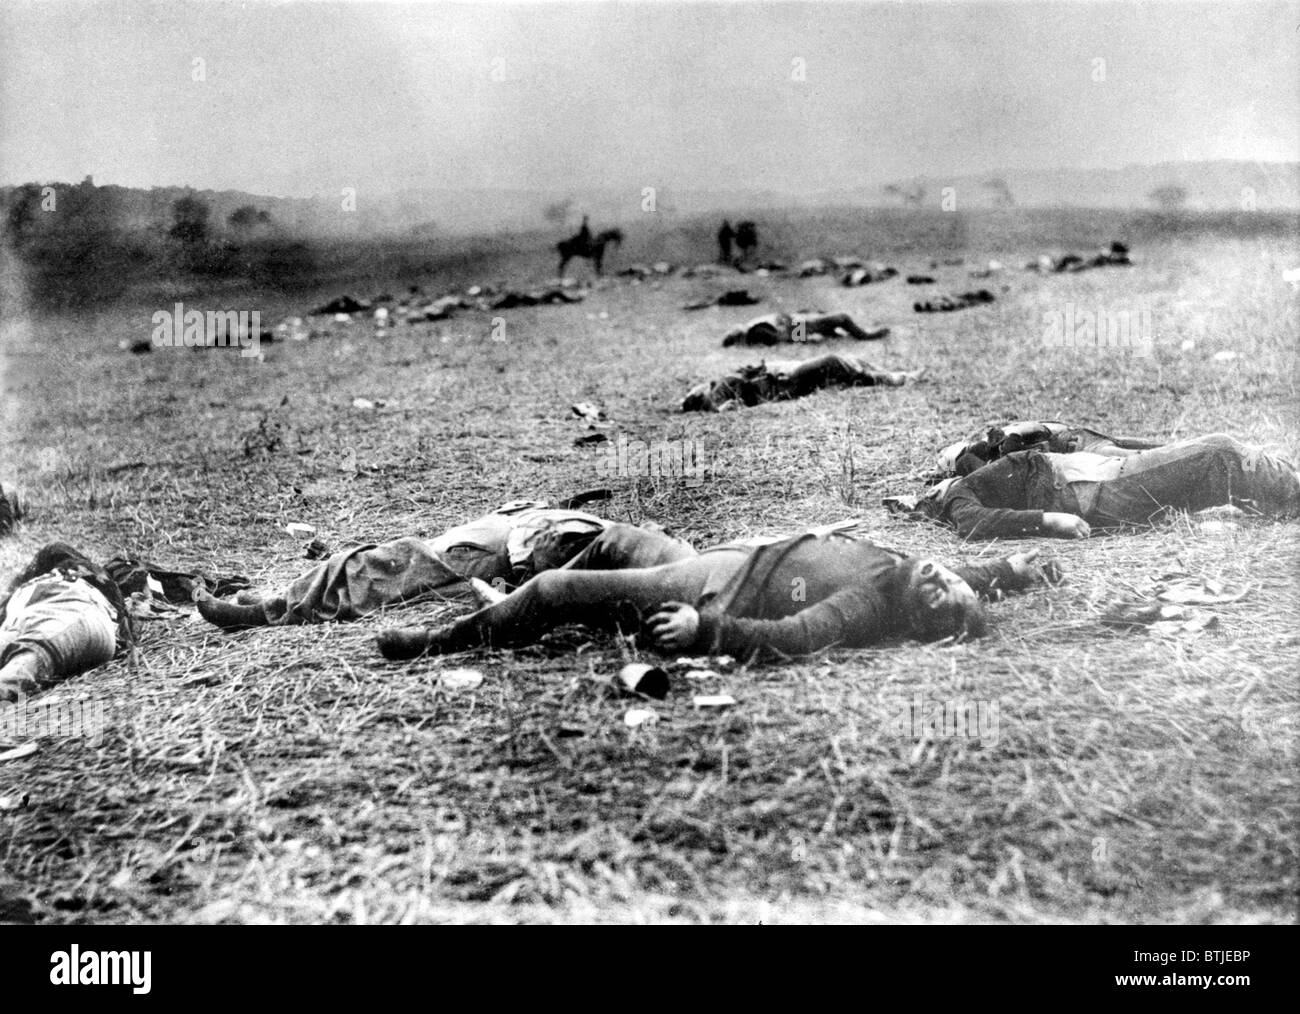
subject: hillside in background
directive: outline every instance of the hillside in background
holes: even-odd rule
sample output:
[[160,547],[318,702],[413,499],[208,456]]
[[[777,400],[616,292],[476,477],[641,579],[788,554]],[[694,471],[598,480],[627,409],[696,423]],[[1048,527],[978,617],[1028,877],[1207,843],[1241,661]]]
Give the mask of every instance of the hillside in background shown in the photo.
[[[1118,169],[1009,171],[951,178],[924,178],[932,201],[938,203],[941,187],[953,186],[969,203],[986,206],[999,204],[1002,192],[1008,193],[1015,204],[1028,206],[1123,207],[1152,207],[1151,193],[1159,187],[1180,185],[1187,193],[1186,208],[1199,211],[1257,210],[1289,210],[1300,208],[1300,163],[1264,163],[1223,161],[1133,165]],[[1005,191],[996,185],[997,181],[1005,183]]]
[[[57,194],[82,198],[69,204],[85,208],[88,189],[93,191],[96,219],[121,231],[164,234],[172,223],[172,206],[182,197],[194,193],[209,205],[212,231],[242,233],[228,222],[239,207],[250,206],[270,218],[253,232],[297,237],[428,236],[441,233],[466,234],[569,228],[586,212],[597,223],[641,220],[651,187],[655,211],[661,215],[760,214],[763,210],[844,207],[908,207],[947,210],[945,198],[959,210],[994,207],[1153,208],[1151,193],[1159,187],[1182,187],[1187,211],[1300,210],[1300,163],[1190,162],[1108,169],[1008,170],[959,176],[926,176],[843,189],[800,192],[747,189],[741,182],[733,191],[701,190],[663,180],[593,191],[411,189],[397,194],[372,193],[360,188],[306,198],[285,198],[231,191],[196,191],[181,187],[139,189],[107,185],[51,183]],[[19,188],[0,187],[6,223]],[[31,225],[38,230],[57,227],[57,217],[38,213]]]

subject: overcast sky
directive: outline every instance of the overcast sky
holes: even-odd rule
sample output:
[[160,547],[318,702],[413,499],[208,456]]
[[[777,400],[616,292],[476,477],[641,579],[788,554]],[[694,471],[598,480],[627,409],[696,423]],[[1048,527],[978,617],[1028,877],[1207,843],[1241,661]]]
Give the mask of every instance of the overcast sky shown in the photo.
[[80,180],[138,186],[184,184],[300,197],[341,188],[673,186],[797,190],[855,186],[914,175],[1212,159],[1295,160],[1300,154],[1300,4],[1215,3],[835,4],[416,4],[20,3],[4,0],[0,10],[0,182]]

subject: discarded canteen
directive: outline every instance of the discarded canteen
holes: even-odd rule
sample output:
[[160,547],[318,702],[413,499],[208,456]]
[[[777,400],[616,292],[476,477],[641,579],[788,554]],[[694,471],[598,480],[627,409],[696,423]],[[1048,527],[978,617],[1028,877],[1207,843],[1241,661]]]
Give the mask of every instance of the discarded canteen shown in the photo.
[[668,675],[663,669],[643,663],[629,663],[619,671],[616,681],[623,689],[655,699],[662,700],[667,696],[669,688]]
[[729,707],[735,705],[736,701],[731,695],[725,694],[718,695],[698,695],[693,698],[693,705],[697,708],[720,708]]
[[284,527],[285,531],[293,535],[315,535],[317,529],[310,524],[294,522],[289,522]]
[[628,727],[633,728],[643,725],[655,724],[658,720],[658,715],[654,710],[633,708],[625,712],[624,722]]

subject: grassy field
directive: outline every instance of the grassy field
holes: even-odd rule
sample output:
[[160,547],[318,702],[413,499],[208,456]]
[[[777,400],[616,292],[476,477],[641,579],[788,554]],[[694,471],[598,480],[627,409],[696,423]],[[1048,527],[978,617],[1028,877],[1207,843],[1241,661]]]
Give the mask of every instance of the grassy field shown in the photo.
[[[137,652],[52,692],[46,700],[100,700],[110,720],[100,744],[48,736],[34,755],[0,764],[0,798],[28,802],[0,813],[0,918],[46,922],[690,921],[1291,921],[1297,901],[1297,525],[1244,519],[1211,531],[1184,517],[1149,533],[1051,545],[1070,581],[991,607],[992,635],[954,648],[904,644],[761,667],[715,666],[720,676],[693,683],[678,663],[657,724],[630,729],[609,680],[629,651],[621,642],[566,629],[538,648],[393,666],[374,651],[375,628],[432,619],[435,608],[410,607],[366,622],[224,634],[189,615],[147,623]],[[182,298],[192,307],[260,309],[265,324],[337,294],[546,279],[554,269],[546,237],[486,241],[445,257],[421,248],[376,245],[326,252],[290,284],[122,282],[123,299],[74,312],[20,317],[11,286],[4,319],[5,403],[0,479],[30,490],[31,520],[0,547],[0,574],[9,575],[43,542],[63,537],[101,560],[124,550],[178,566],[280,582],[308,565],[286,522],[310,522],[331,547],[441,529],[520,496],[557,498],[600,484],[604,448],[576,448],[572,401],[595,401],[609,413],[611,437],[694,440],[717,466],[696,486],[665,476],[619,476],[610,516],[660,522],[697,544],[863,516],[881,543],[961,561],[1027,546],[975,544],[885,515],[882,495],[917,491],[938,447],[1005,418],[1059,418],[1131,435],[1181,437],[1221,430],[1300,458],[1296,349],[1300,304],[1279,276],[1300,258],[1296,220],[1164,224],[1108,213],[993,213],[967,218],[862,212],[762,219],[771,257],[859,253],[912,272],[957,255],[967,264],[937,268],[940,292],[993,286],[997,303],[949,315],[916,315],[902,279],[856,289],[787,277],[599,283],[583,304],[507,311],[505,341],[491,340],[491,313],[372,336],[368,322],[336,327],[334,335],[270,346],[261,364],[224,350],[123,353],[117,343],[149,338],[151,314]],[[864,352],[885,368],[928,367],[915,386],[818,394],[803,401],[697,418],[675,410],[687,386],[761,354],[719,346],[729,325],[772,307],[840,309],[894,331]],[[1175,570],[1251,585],[1245,600],[1215,609],[1217,628],[1173,639],[1099,626],[1104,606]],[[1154,355],[1044,347],[1044,314],[1085,308],[1152,311]],[[966,272],[993,257],[1014,268],[1042,252],[1088,251],[1117,236],[1132,242],[1136,267],[1045,277],[1014,270],[976,282]],[[635,224],[614,262],[708,260],[710,223]],[[914,733],[899,722],[916,702],[979,702],[996,721],[981,738]],[[764,298],[764,307],[681,312],[683,302],[741,284]],[[469,664],[487,675],[476,691],[442,688],[439,671]],[[693,709],[694,692],[732,693],[738,704],[722,712]]]

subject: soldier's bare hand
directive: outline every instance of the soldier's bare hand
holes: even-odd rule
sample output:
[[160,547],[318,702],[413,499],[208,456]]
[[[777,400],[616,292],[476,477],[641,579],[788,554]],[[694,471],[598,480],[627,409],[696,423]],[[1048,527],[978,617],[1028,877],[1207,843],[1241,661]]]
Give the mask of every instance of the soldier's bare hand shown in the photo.
[[699,629],[699,614],[693,606],[678,602],[668,602],[663,605],[659,611],[650,617],[647,625],[657,646],[666,650],[674,651],[685,650],[694,645]]
[[1043,514],[1043,528],[1047,533],[1058,537],[1079,539],[1089,537],[1091,529],[1087,522],[1076,514],[1048,512]]

